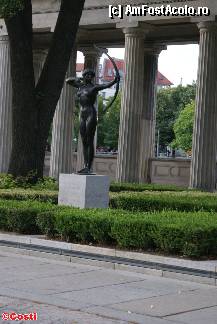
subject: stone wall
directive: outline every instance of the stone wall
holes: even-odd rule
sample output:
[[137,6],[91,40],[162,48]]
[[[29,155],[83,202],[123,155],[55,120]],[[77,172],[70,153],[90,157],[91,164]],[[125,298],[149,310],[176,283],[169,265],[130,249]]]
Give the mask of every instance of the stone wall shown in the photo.
[[173,184],[179,186],[188,187],[189,185],[190,173],[190,163],[191,163],[190,159],[153,159],[151,163],[151,182],[153,183],[164,184]]
[[[151,160],[151,182],[158,184],[173,184],[178,186],[189,187],[190,169],[190,163],[191,163],[190,159],[176,159],[166,158],[158,159],[156,158]],[[116,169],[117,165],[117,155],[97,155],[94,161],[94,171],[98,174],[105,175],[109,175],[111,180],[115,180]],[[48,175],[49,173],[49,153],[46,157],[45,168],[45,174]],[[73,172],[75,172],[76,161],[77,159],[77,155],[75,152],[73,155]]]

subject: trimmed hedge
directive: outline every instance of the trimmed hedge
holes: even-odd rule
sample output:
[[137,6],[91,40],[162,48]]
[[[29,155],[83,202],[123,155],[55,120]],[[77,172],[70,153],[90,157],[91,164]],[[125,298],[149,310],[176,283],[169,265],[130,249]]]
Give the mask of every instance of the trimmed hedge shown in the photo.
[[113,192],[131,191],[134,192],[153,191],[168,191],[177,192],[186,191],[187,189],[182,187],[178,187],[174,185],[170,185],[152,184],[147,184],[127,183],[122,183],[112,182],[110,186],[110,191]]
[[110,206],[111,208],[127,210],[132,211],[160,211],[165,209],[183,211],[200,211],[202,210],[207,211],[217,211],[217,197],[215,194],[211,194],[196,192],[182,192],[178,193],[166,192],[158,193],[160,192],[145,192],[141,193],[125,192],[126,193],[110,194]]
[[40,232],[40,230],[36,222],[37,215],[43,212],[51,210],[55,206],[49,203],[42,203],[34,201],[12,201],[0,200],[0,229],[5,231],[9,231],[21,233],[26,234],[36,234]]
[[[120,209],[132,211],[158,211],[166,209],[184,211],[197,211],[201,210],[208,211],[217,211],[217,197],[215,194],[211,194],[196,192],[130,192],[110,193],[110,207],[114,209]],[[0,199],[13,200],[30,200],[44,202],[49,202],[55,204],[58,202],[58,192],[54,191],[25,189],[0,189]]]
[[11,200],[22,200],[20,201],[29,200],[36,200],[42,202],[50,202],[54,204],[57,204],[58,200],[58,192],[54,191],[43,190],[39,191],[40,190],[24,189],[0,189],[0,199]]
[[206,257],[217,256],[217,213],[199,212],[191,212],[165,211],[150,213],[132,212],[120,210],[104,209],[80,209],[56,206],[50,203],[45,203],[34,201],[12,201],[0,200],[0,229],[7,231],[29,234],[43,233],[49,236],[58,237],[70,242],[91,243],[107,245],[146,251],[160,251],[171,254],[192,257]]
[[146,251],[160,251],[171,254],[192,257],[202,257],[217,256],[217,213],[211,213],[202,212],[192,213],[182,213],[175,211],[167,211],[151,213],[132,213],[120,210],[114,211],[110,209],[106,210],[83,210],[68,208],[55,210],[37,215],[37,223],[42,232],[51,236],[59,236],[64,240],[71,242],[103,244]]

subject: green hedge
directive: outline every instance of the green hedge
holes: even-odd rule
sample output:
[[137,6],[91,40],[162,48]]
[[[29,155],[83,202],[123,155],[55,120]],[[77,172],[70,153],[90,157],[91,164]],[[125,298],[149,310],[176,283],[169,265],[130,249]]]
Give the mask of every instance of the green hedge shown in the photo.
[[178,193],[166,192],[158,193],[160,192],[148,192],[138,193],[126,192],[124,193],[114,193],[110,195],[110,204],[111,208],[128,210],[131,211],[158,211],[166,209],[182,211],[198,211],[202,210],[207,211],[217,211],[217,198],[216,194],[211,194],[195,192],[182,192]]
[[51,210],[55,206],[49,203],[42,203],[35,201],[12,201],[0,200],[0,229],[5,231],[9,231],[21,233],[26,234],[36,234],[41,231],[36,223],[36,219],[37,215],[43,212]]
[[0,173],[0,189],[16,189],[20,188],[27,189],[40,190],[57,191],[58,189],[58,182],[54,178],[48,177],[43,177],[45,178],[39,180],[38,182],[33,184],[32,181],[35,176],[35,174],[30,172],[26,177],[22,177],[22,176],[15,178],[12,176],[13,175]]
[[[121,209],[131,211],[138,211],[142,212],[155,211],[160,211],[166,209],[182,211],[198,211],[202,210],[207,211],[217,211],[217,194],[212,194],[196,192],[150,192],[128,192],[110,193],[110,207],[114,209]],[[45,190],[19,189],[0,189],[0,199],[11,200],[21,200],[23,201],[28,200],[54,203],[52,204],[57,204],[58,198],[58,192]]]
[[140,212],[133,212],[116,209],[79,209],[67,207],[56,206],[50,203],[44,203],[36,201],[24,201],[0,200],[0,230],[9,231],[27,234],[43,233],[49,236],[58,237],[69,242],[90,243],[113,246],[129,249],[148,251],[159,251],[166,253],[191,257],[206,257],[217,256],[217,213],[200,211],[196,212],[188,212],[171,211],[167,210],[144,213]]
[[113,192],[131,191],[134,192],[153,191],[168,191],[177,192],[186,191],[187,189],[182,187],[178,187],[174,185],[170,185],[152,184],[146,184],[126,183],[122,183],[112,182],[110,186],[110,191]]
[[56,204],[57,204],[58,200],[58,192],[45,190],[38,191],[40,190],[24,189],[0,189],[0,199],[11,200],[36,200],[42,202],[50,202]]
[[217,256],[217,214],[204,212],[190,213],[182,213],[175,211],[167,211],[151,213],[134,213],[118,210],[83,210],[68,208],[63,209],[65,210],[51,211],[45,213],[39,214],[37,218],[37,223],[42,232],[51,236],[57,235],[69,242],[90,243],[107,245],[146,251],[160,251],[171,254],[192,257],[202,257]]

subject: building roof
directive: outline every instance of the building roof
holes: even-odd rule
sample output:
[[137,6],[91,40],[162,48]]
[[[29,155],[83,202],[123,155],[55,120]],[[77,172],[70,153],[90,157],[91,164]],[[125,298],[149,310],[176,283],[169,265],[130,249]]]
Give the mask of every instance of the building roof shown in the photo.
[[157,85],[162,86],[170,86],[174,84],[166,78],[162,73],[158,71],[157,78]]
[[[113,80],[115,76],[114,73],[114,68],[112,62],[108,59],[104,59],[102,71],[101,79],[105,81],[109,81]],[[158,71],[157,78],[157,85],[160,86],[170,86],[174,84],[166,78],[162,73]],[[123,74],[124,70],[124,60],[120,59],[114,58],[116,64],[120,72],[122,71],[123,72],[119,74]],[[83,71],[84,67],[84,64],[82,63],[77,63],[76,66],[76,72],[80,72]]]
[[84,69],[84,64],[82,63],[76,63],[76,72],[82,72]]

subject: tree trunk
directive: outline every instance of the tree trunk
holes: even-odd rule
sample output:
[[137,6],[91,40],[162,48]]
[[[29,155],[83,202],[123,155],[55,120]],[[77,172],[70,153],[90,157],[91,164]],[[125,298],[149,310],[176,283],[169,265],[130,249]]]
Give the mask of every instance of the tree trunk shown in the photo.
[[25,7],[22,12],[6,21],[10,44],[11,62],[11,70],[13,94],[12,131],[12,152],[10,161],[9,172],[16,176],[20,175],[22,176],[27,174],[31,170],[36,172],[36,144],[37,112],[35,108],[35,99],[34,88],[35,90],[33,63],[32,52],[32,20],[31,0],[25,2]]
[[60,10],[48,55],[45,62],[44,67],[37,85],[35,87],[34,78],[32,43],[32,13],[31,0],[25,0],[25,7],[23,11],[19,13],[14,17],[6,20],[6,24],[8,32],[11,50],[11,56],[12,70],[11,68],[13,91],[13,136],[12,151],[10,163],[9,172],[15,176],[25,176],[32,172],[38,177],[43,177],[43,169],[46,143],[58,100],[60,96],[71,54],[75,41],[78,27],[84,5],[85,0],[62,0]]

